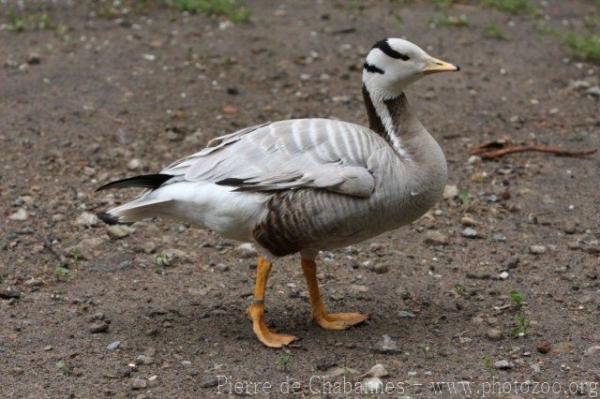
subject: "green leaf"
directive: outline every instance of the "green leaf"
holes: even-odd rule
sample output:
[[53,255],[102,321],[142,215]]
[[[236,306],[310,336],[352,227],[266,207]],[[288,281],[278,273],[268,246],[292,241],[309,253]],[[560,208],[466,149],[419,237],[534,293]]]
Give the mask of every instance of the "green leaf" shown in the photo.
[[569,47],[574,55],[578,58],[587,61],[596,62],[600,62],[600,35],[590,34],[568,33],[564,38],[565,45]]
[[461,201],[463,204],[467,204],[471,201],[471,197],[469,192],[467,191],[469,190],[463,190],[458,192],[458,197]]
[[71,374],[71,368],[66,364],[64,360],[59,360],[59,361],[55,363],[56,368],[62,373],[65,375],[67,375]]
[[511,300],[512,300],[514,304],[520,307],[523,305],[524,299],[523,294],[518,291],[514,290],[513,289],[510,293]]
[[69,269],[64,266],[66,265],[58,265],[54,270],[54,274],[58,280],[59,279],[69,274]]
[[484,0],[484,4],[502,11],[507,12],[514,14],[525,13],[530,13],[536,10],[535,6],[528,0]]

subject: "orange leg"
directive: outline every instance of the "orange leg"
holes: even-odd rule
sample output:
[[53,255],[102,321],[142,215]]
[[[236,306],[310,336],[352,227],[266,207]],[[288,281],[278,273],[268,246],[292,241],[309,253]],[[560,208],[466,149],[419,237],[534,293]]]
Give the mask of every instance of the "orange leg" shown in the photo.
[[248,307],[247,312],[253,324],[253,329],[258,339],[265,345],[272,348],[280,348],[290,343],[296,339],[294,336],[275,333],[269,330],[264,321],[264,301],[267,282],[272,265],[269,261],[262,257],[258,257],[257,270],[254,297],[253,303]]
[[302,259],[301,263],[308,287],[312,311],[312,317],[322,328],[330,330],[342,330],[365,321],[369,316],[365,314],[355,313],[328,313],[322,301],[316,276],[316,265],[315,261]]

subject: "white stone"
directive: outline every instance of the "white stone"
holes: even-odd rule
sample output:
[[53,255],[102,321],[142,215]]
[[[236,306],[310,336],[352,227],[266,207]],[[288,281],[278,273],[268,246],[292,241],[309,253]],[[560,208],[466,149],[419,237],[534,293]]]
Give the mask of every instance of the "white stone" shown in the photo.
[[591,356],[597,353],[600,353],[600,345],[596,345],[588,348],[585,352],[585,356]]
[[378,378],[385,377],[389,375],[389,373],[385,367],[381,364],[376,364],[366,373],[361,377],[373,377]]
[[257,256],[257,251],[253,244],[251,243],[243,243],[238,246],[237,246],[235,250],[238,257],[241,258],[252,258]]
[[457,196],[458,194],[458,189],[456,185],[446,185],[444,189],[443,196],[444,199],[451,199]]
[[10,220],[19,221],[25,221],[28,217],[29,216],[27,212],[24,208],[20,208],[14,213],[8,216]]
[[546,246],[542,245],[531,245],[529,248],[529,252],[533,254],[539,255],[540,254],[544,254],[547,250]]
[[494,368],[499,369],[505,370],[508,369],[512,369],[514,366],[510,361],[506,360],[502,359],[504,360],[499,360],[494,363]]
[[482,158],[478,156],[474,155],[473,155],[468,158],[468,164],[475,164],[481,162]]
[[106,227],[108,234],[113,238],[118,239],[126,237],[130,234],[135,231],[132,227],[127,226],[123,225],[110,225]]
[[87,227],[91,227],[95,226],[99,223],[99,219],[98,218],[95,214],[88,212],[82,212],[84,213],[80,214],[76,221],[76,224],[82,226]]
[[133,170],[137,170],[141,168],[142,167],[142,163],[139,159],[135,158],[133,159],[131,159],[128,163],[128,169]]

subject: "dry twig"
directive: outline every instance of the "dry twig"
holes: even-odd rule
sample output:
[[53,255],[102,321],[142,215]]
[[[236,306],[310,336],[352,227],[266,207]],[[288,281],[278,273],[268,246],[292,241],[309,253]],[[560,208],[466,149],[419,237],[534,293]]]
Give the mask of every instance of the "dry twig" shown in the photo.
[[512,153],[531,152],[540,152],[553,154],[559,156],[567,156],[571,157],[584,156],[593,154],[598,150],[597,149],[577,151],[563,149],[558,147],[554,147],[534,144],[526,145],[511,145],[509,140],[502,139],[480,145],[472,149],[470,154],[479,156],[483,159],[487,159],[487,160],[499,158]]

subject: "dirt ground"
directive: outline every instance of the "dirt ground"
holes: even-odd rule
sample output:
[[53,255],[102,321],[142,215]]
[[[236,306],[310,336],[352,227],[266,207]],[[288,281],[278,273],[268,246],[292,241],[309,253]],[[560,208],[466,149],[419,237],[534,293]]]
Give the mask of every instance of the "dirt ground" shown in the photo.
[[[353,396],[327,381],[365,382],[362,374],[380,362],[388,372],[382,383],[393,385],[388,397],[595,397],[600,395],[600,298],[599,155],[573,159],[531,152],[486,162],[468,155],[473,146],[507,136],[516,143],[532,142],[575,149],[600,148],[599,66],[573,60],[554,35],[544,34],[539,23],[560,28],[581,26],[584,17],[599,13],[593,1],[544,1],[537,17],[462,4],[444,10],[427,1],[357,1],[249,1],[250,21],[237,24],[201,14],[189,15],[145,2],[129,11],[111,2],[48,2],[43,9],[51,26],[17,33],[6,27],[0,31],[0,213],[0,397],[5,398],[172,398],[200,398],[226,395],[286,397],[286,386],[296,397]],[[157,170],[176,159],[199,150],[210,138],[255,123],[297,117],[331,117],[366,124],[360,89],[362,58],[374,41],[387,36],[405,36],[438,57],[461,65],[463,72],[422,79],[407,92],[423,123],[443,146],[450,167],[448,197],[417,222],[363,244],[320,256],[320,281],[330,309],[368,312],[368,323],[343,332],[325,331],[310,323],[307,295],[297,256],[277,261],[267,292],[267,320],[275,329],[303,338],[285,351],[266,349],[255,338],[244,312],[251,300],[254,272],[253,255],[212,233],[162,221],[148,221],[113,231],[86,215],[133,197],[134,192],[94,193],[95,188],[109,180]],[[432,26],[431,19],[444,14],[468,16],[469,26]],[[502,28],[508,40],[484,38],[481,31],[492,23]],[[438,393],[432,382],[466,382]],[[34,2],[21,13],[35,16],[41,10]]]

